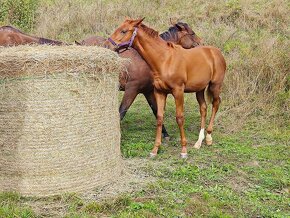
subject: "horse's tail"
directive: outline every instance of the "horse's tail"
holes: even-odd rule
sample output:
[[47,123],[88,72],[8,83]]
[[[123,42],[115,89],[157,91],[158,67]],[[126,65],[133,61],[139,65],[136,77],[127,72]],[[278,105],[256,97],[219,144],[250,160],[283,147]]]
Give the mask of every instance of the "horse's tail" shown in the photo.
[[205,92],[205,98],[206,102],[212,104],[213,100],[213,96],[211,90],[210,92],[210,87],[211,83],[208,83],[210,84],[206,87]]

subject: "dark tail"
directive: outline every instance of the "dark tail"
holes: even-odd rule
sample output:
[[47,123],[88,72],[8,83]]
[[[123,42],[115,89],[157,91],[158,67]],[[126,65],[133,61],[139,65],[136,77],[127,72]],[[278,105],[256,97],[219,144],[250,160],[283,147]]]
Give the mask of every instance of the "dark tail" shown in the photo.
[[213,100],[213,96],[210,90],[210,87],[211,83],[208,83],[210,84],[206,87],[205,92],[205,98],[206,102],[212,104]]

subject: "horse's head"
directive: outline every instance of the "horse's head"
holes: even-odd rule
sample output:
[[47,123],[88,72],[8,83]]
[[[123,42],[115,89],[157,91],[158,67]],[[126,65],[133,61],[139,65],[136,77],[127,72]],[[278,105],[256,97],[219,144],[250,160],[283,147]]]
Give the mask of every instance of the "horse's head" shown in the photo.
[[175,23],[172,23],[173,27],[170,27],[168,32],[170,37],[170,34],[174,34],[178,37],[173,37],[174,40],[170,40],[170,38],[169,37],[169,41],[173,41],[174,43],[178,44],[187,49],[194,47],[195,47],[202,44],[202,39],[196,35],[194,31],[191,29],[187,23],[179,22]]
[[141,19],[135,20],[130,19],[126,19],[115,31],[108,40],[104,43],[105,47],[115,50],[119,50],[123,48],[127,48],[132,46],[134,39],[137,33],[138,26],[141,24],[144,19],[145,18]]
[[89,46],[102,46],[106,39],[104,37],[96,36],[91,36],[85,39],[80,42],[76,41],[75,42],[76,45]]

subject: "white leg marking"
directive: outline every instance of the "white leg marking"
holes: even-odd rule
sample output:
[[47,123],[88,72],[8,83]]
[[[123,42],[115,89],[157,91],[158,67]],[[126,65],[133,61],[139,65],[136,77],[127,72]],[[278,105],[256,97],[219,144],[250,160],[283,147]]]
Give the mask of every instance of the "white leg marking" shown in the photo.
[[158,155],[151,152],[149,155],[150,158],[154,158]]
[[188,157],[187,153],[180,153],[180,155],[182,159],[186,159]]
[[203,141],[203,140],[205,137],[204,133],[204,129],[201,129],[199,135],[199,139],[197,139],[202,141]]
[[205,137],[204,132],[204,128],[200,130],[198,141],[195,143],[194,148],[199,149],[201,146],[202,142]]

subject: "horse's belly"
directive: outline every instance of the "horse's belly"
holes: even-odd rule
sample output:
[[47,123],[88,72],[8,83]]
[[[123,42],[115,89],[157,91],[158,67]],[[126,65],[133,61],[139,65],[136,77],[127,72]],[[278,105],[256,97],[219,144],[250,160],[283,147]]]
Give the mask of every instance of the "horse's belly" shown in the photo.
[[185,84],[185,90],[183,91],[188,92],[195,92],[200,91],[204,89],[205,89],[209,82],[209,80],[206,80],[202,81],[190,81]]
[[185,87],[185,88],[184,92],[187,93],[197,92],[203,89],[203,88],[192,86],[190,87]]
[[185,86],[185,91],[188,92],[196,92],[204,89],[208,85],[211,80],[211,70],[209,67],[203,66],[198,68],[196,67],[190,71],[188,72],[191,72],[187,74],[187,80]]

